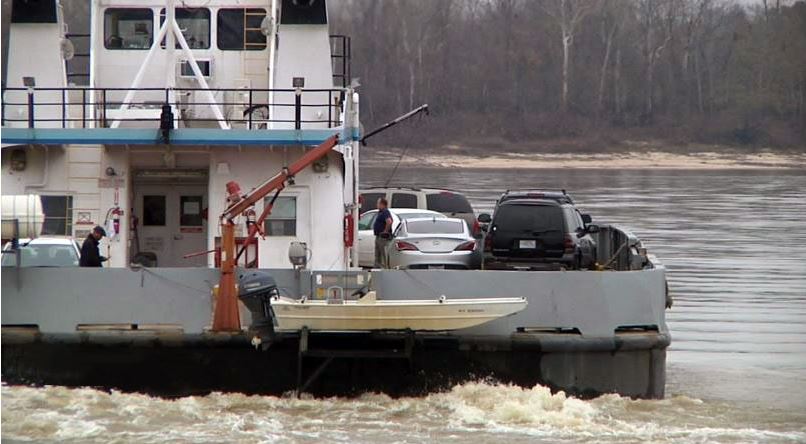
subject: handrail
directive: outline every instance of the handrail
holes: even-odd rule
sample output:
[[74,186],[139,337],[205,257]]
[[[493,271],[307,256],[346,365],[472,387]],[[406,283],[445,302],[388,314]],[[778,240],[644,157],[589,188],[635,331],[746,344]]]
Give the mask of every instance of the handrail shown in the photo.
[[[3,87],[2,125],[12,122],[28,122],[29,129],[48,122],[61,122],[61,128],[73,127],[72,122],[81,122],[80,127],[105,127],[109,121],[131,122],[160,121],[159,114],[150,115],[143,110],[161,111],[163,105],[170,105],[176,111],[177,119],[186,122],[220,122],[220,118],[212,118],[195,114],[198,110],[211,105],[227,108],[225,120],[230,123],[243,124],[249,129],[275,123],[293,123],[298,130],[302,124],[324,124],[328,127],[341,126],[341,108],[346,88],[322,88],[302,89],[280,88],[218,88],[180,87],[170,88],[148,87],[135,88],[70,86],[66,87]],[[213,102],[190,95],[201,90],[221,94]],[[144,93],[139,100],[129,102],[124,109],[122,95],[131,91]],[[9,107],[26,107],[28,115],[19,108],[13,114],[8,112]],[[292,108],[296,111],[283,118],[282,110]],[[321,111],[303,115],[303,110],[321,109]],[[97,110],[91,114],[92,107]]]

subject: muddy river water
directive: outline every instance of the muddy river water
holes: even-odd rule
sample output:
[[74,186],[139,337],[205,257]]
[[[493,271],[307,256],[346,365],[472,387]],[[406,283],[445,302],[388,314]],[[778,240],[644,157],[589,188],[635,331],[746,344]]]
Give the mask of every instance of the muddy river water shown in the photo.
[[[551,393],[543,387],[523,388],[482,381],[463,384],[449,391],[418,398],[393,399],[381,394],[367,394],[356,399],[309,399],[221,394],[169,400],[140,395],[87,389],[2,387],[2,439],[8,442],[427,442],[806,442],[806,170],[487,170],[426,168],[398,170],[393,185],[446,187],[466,192],[478,213],[491,210],[495,199],[505,188],[564,188],[572,193],[581,209],[592,214],[596,223],[619,223],[633,230],[668,268],[674,306],[667,314],[673,340],[667,356],[667,399],[654,401],[632,400],[613,395],[583,401]],[[362,170],[364,185],[384,185],[391,169],[371,168]]]

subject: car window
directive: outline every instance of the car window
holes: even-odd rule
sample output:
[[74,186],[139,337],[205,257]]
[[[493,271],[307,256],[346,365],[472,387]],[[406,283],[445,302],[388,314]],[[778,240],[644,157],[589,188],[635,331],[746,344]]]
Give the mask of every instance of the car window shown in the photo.
[[528,205],[508,204],[510,205],[500,205],[495,214],[494,225],[498,231],[512,231],[516,232],[531,231],[535,232],[540,231],[557,230],[562,231],[564,227],[562,212],[561,208],[557,206],[547,205]]
[[434,218],[430,220],[412,220],[406,221],[406,232],[413,234],[460,234],[464,232],[465,223],[461,221],[451,220],[446,220],[438,218]]
[[379,198],[385,197],[385,193],[380,192],[376,193],[361,193],[362,200],[361,201],[361,205],[359,209],[359,214],[363,214],[364,212],[372,210],[377,208],[377,202]]
[[444,213],[473,213],[473,210],[467,199],[461,194],[449,192],[438,192],[440,193],[429,194],[426,196],[427,204],[427,209]]
[[583,227],[581,219],[575,209],[568,207],[564,209],[564,211],[568,229],[569,232],[574,232]]
[[409,193],[395,193],[392,195],[391,206],[393,208],[418,208],[417,195]]
[[[30,245],[20,247],[20,263],[22,267],[64,267],[79,266],[79,261],[78,254],[71,245]],[[3,254],[2,263],[3,266],[15,266],[17,261],[14,253]]]
[[359,220],[358,227],[359,230],[368,230],[372,229],[372,226],[376,216],[377,216],[377,211],[369,211],[361,216]]
[[396,213],[398,217],[402,220],[431,217],[438,218],[445,218],[448,217],[440,213],[410,213],[404,214]]

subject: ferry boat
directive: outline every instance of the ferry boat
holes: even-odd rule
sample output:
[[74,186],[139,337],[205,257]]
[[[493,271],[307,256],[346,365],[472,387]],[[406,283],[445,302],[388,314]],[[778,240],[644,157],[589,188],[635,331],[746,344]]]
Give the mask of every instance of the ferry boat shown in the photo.
[[[357,226],[360,143],[360,99],[350,72],[350,37],[330,34],[326,0],[98,0],[75,2],[14,0],[3,12],[4,59],[2,102],[2,193],[44,215],[39,235],[69,236],[81,242],[97,224],[107,228],[100,249],[109,259],[104,268],[2,267],[2,379],[8,383],[91,385],[172,395],[224,390],[278,394],[291,390],[328,394],[380,390],[395,394],[423,393],[469,379],[490,377],[523,385],[541,384],[583,396],[614,392],[633,397],[660,398],[665,392],[665,353],[671,339],[665,322],[666,270],[629,231],[604,225],[596,235],[601,262],[612,264],[607,271],[365,270],[358,268]],[[344,307],[357,305],[349,295],[370,289],[380,306],[407,305],[413,300],[461,299],[466,308],[514,297],[516,307],[475,326],[416,328],[418,324],[366,324],[347,333],[311,328],[310,319],[288,324],[275,310],[309,301],[308,307],[325,307],[337,292]],[[251,292],[241,280],[249,269],[270,275],[282,296],[272,308],[269,293]],[[81,5],[88,5],[88,32],[79,35],[65,17],[81,17]],[[4,223],[24,220],[29,228],[35,215],[3,214]]]

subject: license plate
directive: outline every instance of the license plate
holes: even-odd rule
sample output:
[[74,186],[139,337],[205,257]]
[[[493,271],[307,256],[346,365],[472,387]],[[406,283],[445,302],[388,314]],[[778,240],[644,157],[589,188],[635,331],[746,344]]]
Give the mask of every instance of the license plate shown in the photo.
[[536,242],[536,240],[520,240],[519,243],[519,248],[522,249],[534,249],[537,247]]
[[428,268],[429,269],[444,270],[445,268],[445,266],[443,265],[429,265]]

